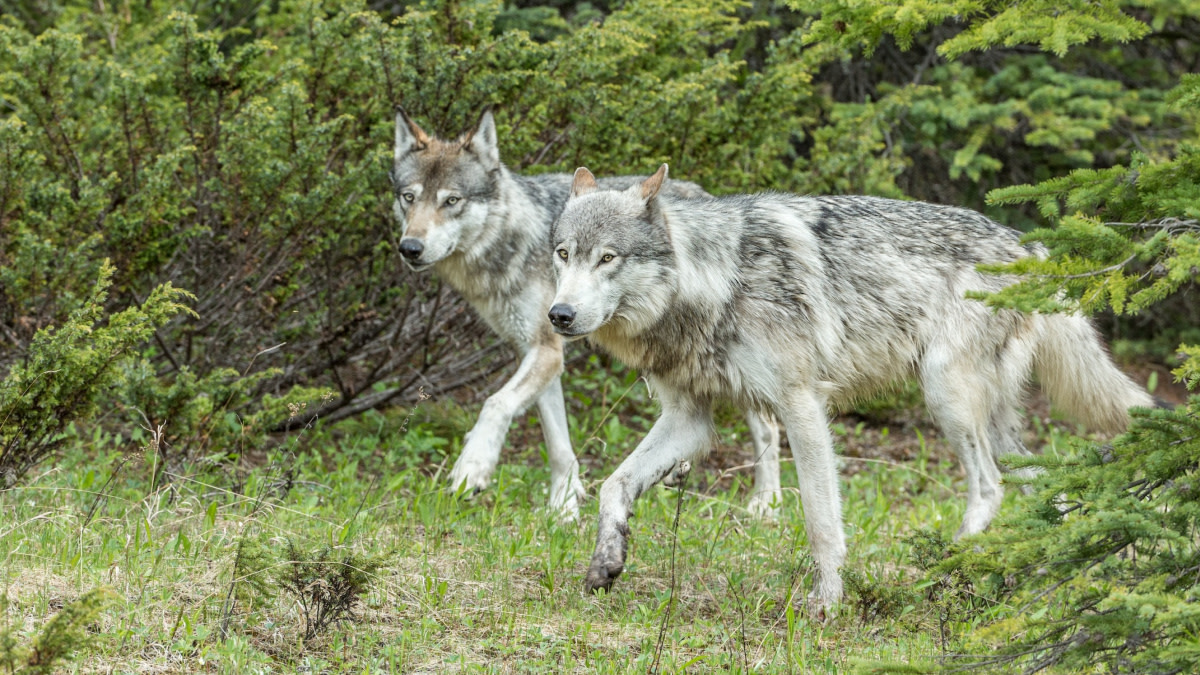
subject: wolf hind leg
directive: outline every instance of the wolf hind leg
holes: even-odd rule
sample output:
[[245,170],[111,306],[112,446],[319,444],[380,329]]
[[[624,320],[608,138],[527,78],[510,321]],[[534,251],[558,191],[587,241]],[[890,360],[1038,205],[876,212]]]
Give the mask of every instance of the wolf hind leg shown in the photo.
[[826,610],[842,599],[843,584],[839,571],[845,561],[846,549],[834,449],[829,431],[825,398],[811,389],[797,388],[790,391],[786,400],[778,404],[777,412],[786,429],[796,465],[801,500],[805,516],[805,526],[811,551],[818,569],[809,598],[811,611],[818,617],[824,617]]
[[578,517],[579,501],[585,494],[579,475],[579,464],[571,446],[561,382],[558,378],[553,378],[538,398],[538,405],[551,475],[549,508],[558,512],[563,520],[573,520]]
[[986,528],[998,511],[1003,495],[999,469],[994,457],[991,429],[991,414],[994,408],[995,378],[986,377],[978,371],[980,359],[955,353],[943,347],[930,347],[922,361],[920,372],[927,407],[956,450],[965,471],[967,480],[967,505],[962,524],[955,535],[956,539],[979,532]]
[[772,519],[777,517],[782,500],[780,477],[780,436],[781,432],[778,422],[772,415],[751,411],[746,414],[747,424],[752,437],[754,448],[754,488],[747,506],[750,513],[755,517]]
[[[989,436],[994,457],[999,460],[1007,455],[1028,456],[1034,455],[1025,445],[1021,437],[1024,425],[1016,407],[1009,405],[1001,405],[994,410],[990,421]],[[1040,472],[1037,467],[1009,468],[1002,462],[997,461],[1001,472],[1014,477],[1019,481],[1021,490],[1027,495],[1033,491],[1027,483]]]
[[477,422],[466,436],[463,449],[449,475],[450,489],[475,492],[486,488],[499,460],[505,437],[514,417],[525,409],[546,390],[552,381],[556,381],[563,368],[561,342],[545,345],[535,345],[526,352],[514,376],[485,401]]
[[996,356],[996,384],[992,397],[992,409],[989,425],[989,437],[993,454],[1001,471],[1018,479],[1021,490],[1027,494],[1032,490],[1026,482],[1038,474],[1038,469],[1032,467],[1009,469],[1000,459],[1007,455],[1028,456],[1033,454],[1026,447],[1022,439],[1024,424],[1019,409],[1034,362],[1037,333],[1033,331],[1038,325],[1027,319],[1020,330],[1010,335],[1003,348]]

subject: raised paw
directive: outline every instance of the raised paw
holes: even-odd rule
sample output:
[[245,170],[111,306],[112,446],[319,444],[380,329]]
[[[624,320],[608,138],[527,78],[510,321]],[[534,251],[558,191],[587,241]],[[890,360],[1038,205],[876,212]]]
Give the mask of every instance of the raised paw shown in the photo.
[[448,477],[451,491],[456,493],[462,490],[464,494],[473,495],[489,486],[492,474],[498,464],[503,436],[498,436],[488,428],[480,428],[482,423],[466,435],[462,452],[450,472]]

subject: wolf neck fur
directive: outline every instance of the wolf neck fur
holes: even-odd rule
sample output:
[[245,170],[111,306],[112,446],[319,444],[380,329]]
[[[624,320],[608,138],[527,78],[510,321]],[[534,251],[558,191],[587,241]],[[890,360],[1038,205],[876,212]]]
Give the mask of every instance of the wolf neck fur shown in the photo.
[[[595,332],[593,340],[614,356],[631,366],[648,371],[668,380],[677,375],[691,381],[701,372],[714,379],[714,387],[726,389],[725,360],[724,355],[711,353],[701,345],[710,343],[709,337],[720,331],[725,317],[722,308],[728,305],[735,292],[731,280],[736,279],[736,274],[725,274],[725,267],[735,266],[737,262],[717,257],[695,261],[680,253],[685,247],[692,246],[696,233],[688,229],[680,228],[670,232],[671,256],[651,282],[645,284],[634,300],[626,299],[626,306],[612,319]],[[668,222],[679,222],[671,214],[669,201],[663,200],[662,217]]]
[[434,265],[435,271],[472,304],[477,306],[494,297],[502,297],[512,288],[529,282],[528,271],[549,266],[528,262],[534,257],[549,256],[548,243],[552,215],[530,194],[526,183],[517,179],[505,166],[499,168],[497,192],[501,197],[491,205],[485,224],[479,228],[470,241],[461,241],[452,254]]

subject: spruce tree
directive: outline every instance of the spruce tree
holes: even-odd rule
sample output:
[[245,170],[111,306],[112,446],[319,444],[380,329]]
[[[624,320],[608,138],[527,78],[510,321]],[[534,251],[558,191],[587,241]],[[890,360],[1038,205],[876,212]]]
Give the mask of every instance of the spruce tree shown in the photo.
[[[934,578],[972,579],[975,597],[989,598],[994,606],[960,654],[925,670],[968,670],[1143,673],[1191,673],[1200,661],[1200,412],[1200,395],[1177,407],[1134,411],[1131,428],[1106,446],[1076,439],[1067,452],[1007,461],[1015,467],[1034,466],[1041,470],[1032,482],[1033,494],[997,519],[988,532],[960,543],[952,556],[933,568]],[[994,273],[1019,274],[1022,281],[997,294],[978,297],[993,306],[1043,312],[1112,310],[1120,316],[1148,309],[1198,280],[1200,266],[1200,76],[1188,75],[1165,97],[1166,115],[1158,119],[1180,131],[1177,144],[1133,152],[1127,162],[1104,168],[1082,168],[1053,179],[991,191],[987,199],[992,206],[1031,203],[1054,226],[1037,229],[1025,238],[1045,245],[1048,255],[990,268]],[[868,46],[889,32],[904,46],[928,25],[948,19],[962,23],[960,32],[937,49],[943,56],[957,59],[969,51],[1028,43],[1060,56],[1090,41],[1126,42],[1150,32],[1130,4],[1107,2],[1078,5],[1032,1],[1014,3],[965,2],[945,3],[902,2],[888,7],[848,2],[821,3],[826,9],[811,37]],[[1174,374],[1194,392],[1200,387],[1200,346],[1180,345]],[[911,667],[884,667],[880,670],[902,672]]]
[[[1019,665],[1027,671],[1079,672],[1100,667],[1111,673],[1190,673],[1200,661],[1200,447],[1200,396],[1193,393],[1186,403],[1173,409],[1135,410],[1130,430],[1105,446],[1080,441],[1065,455],[1046,455],[1011,463],[1042,468],[1033,496],[996,522],[990,532],[968,542],[937,571],[963,570],[1015,611],[976,633],[971,644],[991,652],[987,658],[962,657],[974,667]],[[1037,230],[1029,236],[1048,244],[1048,259],[1023,261],[1006,269],[1024,274],[1024,281],[986,300],[996,306],[1012,306],[1028,311],[1096,310],[1107,305],[1124,314],[1147,308],[1200,275],[1200,147],[1190,142],[1176,157],[1157,161],[1142,156],[1130,167],[1075,172],[1063,179],[992,193],[995,201],[1037,200],[1045,213],[1054,213],[1064,206],[1078,210],[1052,230]],[[1181,345],[1174,374],[1193,392],[1200,391],[1200,345]],[[1172,93],[1171,100],[1184,115],[1200,94],[1200,78],[1191,76]]]

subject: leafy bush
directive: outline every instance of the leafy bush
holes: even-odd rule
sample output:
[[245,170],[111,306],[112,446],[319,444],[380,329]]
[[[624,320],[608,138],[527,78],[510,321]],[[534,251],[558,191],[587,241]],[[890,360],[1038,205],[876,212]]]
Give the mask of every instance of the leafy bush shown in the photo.
[[0,489],[8,489],[69,439],[71,425],[82,422],[92,413],[97,400],[104,395],[120,373],[119,362],[152,336],[156,330],[182,311],[190,311],[178,301],[192,296],[167,283],[153,290],[142,304],[109,316],[105,324],[100,326],[105,298],[114,268],[104,262],[88,299],[61,327],[43,329],[34,337],[24,360],[16,364],[0,383]]
[[[1200,548],[1194,534],[1200,526],[1200,502],[1194,489],[1200,464],[1200,395],[1174,410],[1136,411],[1131,429],[1104,448],[1080,441],[1070,453],[1010,460],[1015,467],[1035,466],[1044,470],[1033,482],[1036,494],[996,520],[991,530],[962,544],[951,558],[933,567],[935,578],[955,577],[973,582],[976,596],[992,601],[987,626],[970,637],[967,652],[989,656],[958,655],[944,669],[1044,670],[1175,673],[1190,671],[1200,656],[1194,637],[1200,628]],[[1189,133],[1167,153],[1132,152],[1128,166],[1079,169],[1063,177],[990,192],[991,203],[1035,202],[1042,217],[1057,220],[1057,227],[1036,230],[1026,237],[1046,244],[1048,256],[992,267],[990,271],[1021,274],[1021,281],[999,293],[979,296],[991,305],[1031,311],[1095,311],[1110,308],[1118,314],[1146,310],[1200,277],[1200,166],[1195,159],[1200,120],[1194,104],[1200,97],[1200,78],[1187,76],[1162,100],[1178,124],[1189,124]],[[940,48],[950,54],[999,42],[1035,42],[1060,54],[1096,36],[1124,40],[1148,32],[1115,3],[1102,3],[1098,14],[1074,15],[1070,9],[1051,22],[1035,19],[1047,7],[1038,1],[994,8]],[[1194,389],[1200,382],[1200,347],[1181,346],[1175,375]],[[908,19],[883,24],[903,41]]]
[[[160,3],[104,6],[70,0],[45,4],[44,13],[16,7],[0,24],[0,346],[0,368],[12,364],[39,328],[62,322],[81,305],[103,258],[115,262],[112,306],[134,304],[165,280],[196,293],[196,316],[179,316],[158,332],[142,373],[216,401],[231,388],[239,393],[211,410],[166,411],[159,415],[254,417],[266,395],[281,396],[294,387],[330,388],[336,395],[296,416],[260,421],[263,428],[277,430],[343,418],[374,407],[482,384],[511,354],[433,277],[408,273],[396,255],[386,174],[394,103],[401,103],[430,130],[449,137],[468,127],[484,104],[498,104],[502,156],[521,171],[572,170],[581,163],[605,173],[647,171],[668,160],[675,172],[718,192],[764,189],[904,195],[982,208],[986,189],[1048,178],[1078,167],[1104,170],[1140,149],[1151,156],[1178,148],[1183,114],[1169,111],[1164,93],[1195,58],[1195,44],[1170,37],[1196,33],[1188,8],[1171,2],[1101,3],[1102,10],[1056,10],[1041,0],[1016,15],[997,2],[867,4],[825,0],[761,3],[642,0],[626,3],[553,2],[553,7],[447,0],[418,4],[307,0],[216,3],[183,15]],[[1018,47],[1042,42],[1033,25],[1065,30],[1046,55]],[[187,448],[203,446],[202,433],[181,429],[175,433]],[[1120,48],[1079,40],[1089,35],[1132,40]],[[991,213],[1013,223],[1037,216],[993,208]],[[143,375],[136,399],[145,405],[152,383]]]
[[[384,27],[380,20],[348,10],[329,17],[318,5],[301,3],[277,15],[279,30],[263,15],[259,38],[249,39],[241,29],[202,31],[195,18],[140,5],[127,22],[106,11],[64,12],[59,23],[36,36],[15,25],[0,26],[0,93],[8,111],[0,121],[0,251],[0,311],[12,349],[0,354],[0,367],[24,349],[36,328],[64,320],[84,296],[78,280],[93,274],[104,256],[115,261],[114,302],[129,302],[165,280],[196,294],[195,315],[168,323],[145,355],[156,377],[203,383],[215,396],[223,386],[243,391],[224,411],[252,417],[266,395],[280,396],[296,386],[330,386],[338,395],[293,424],[354,413],[404,395],[420,383],[433,393],[478,381],[496,367],[497,350],[469,347],[485,330],[428,277],[412,278],[393,254],[384,165],[392,105],[360,76],[360,54]],[[284,415],[265,423],[267,429],[290,423]]]

